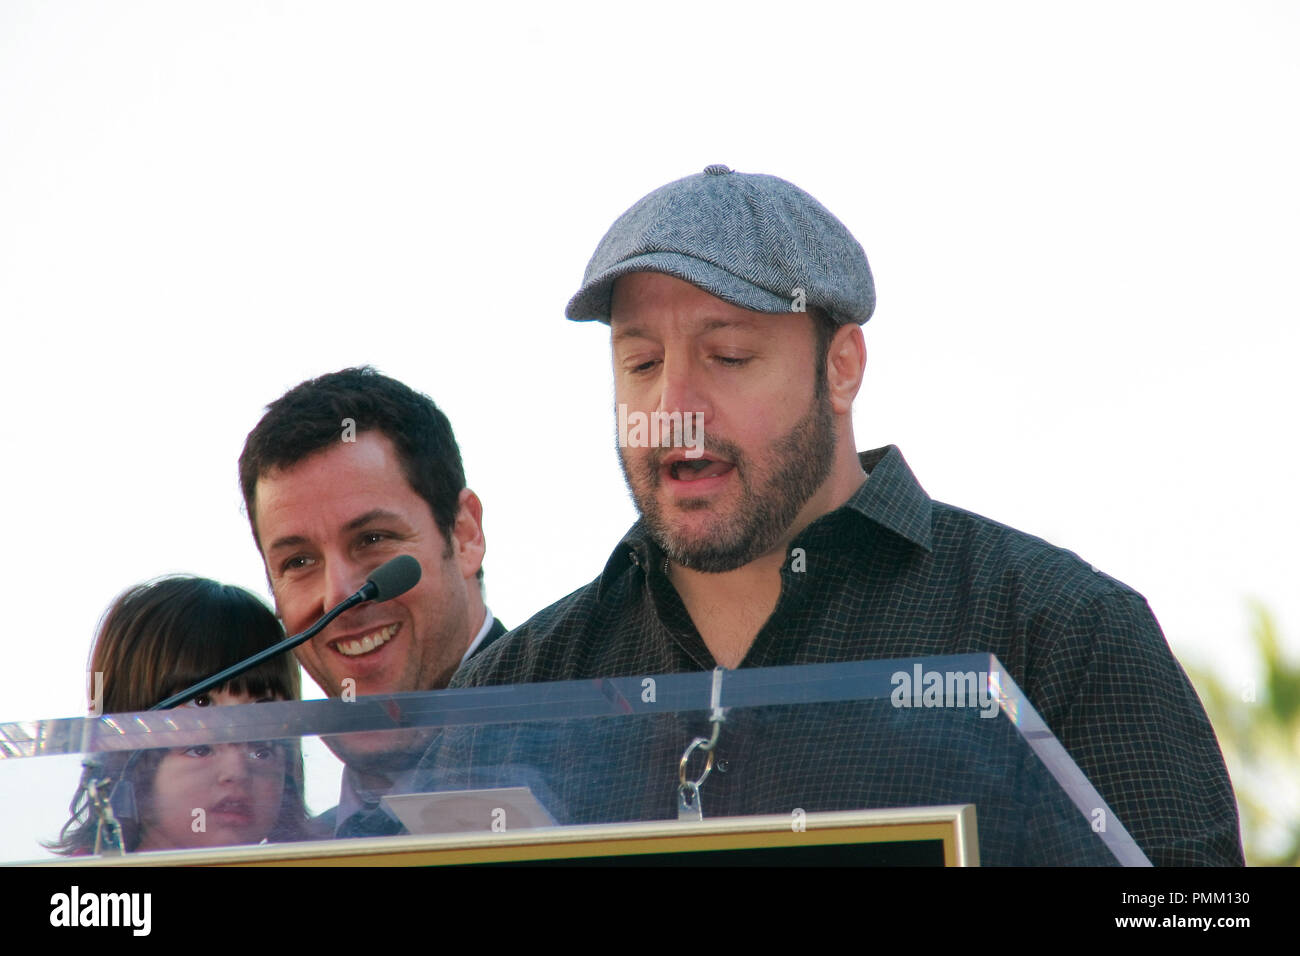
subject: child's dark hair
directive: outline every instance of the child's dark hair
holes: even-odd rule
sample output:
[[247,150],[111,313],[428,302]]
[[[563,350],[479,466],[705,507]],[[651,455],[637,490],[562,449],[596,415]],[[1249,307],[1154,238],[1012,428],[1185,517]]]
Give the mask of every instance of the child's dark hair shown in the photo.
[[[261,599],[244,589],[199,577],[170,576],[131,587],[118,596],[100,621],[90,660],[91,688],[96,673],[102,675],[101,713],[108,714],[142,711],[204,678],[283,639],[282,627]],[[230,681],[222,690],[262,698],[297,700],[301,693],[300,671],[291,652],[274,657]],[[278,842],[306,839],[307,811],[304,800],[301,750],[295,740],[289,748],[285,785],[279,818],[267,839]],[[154,774],[166,750],[141,751],[134,759],[123,753],[103,755],[102,768],[114,786],[125,783],[136,791],[136,803],[152,791]],[[84,787],[79,789],[70,808],[72,815],[56,841],[46,845],[60,854],[77,855],[93,852],[98,821],[91,812]],[[120,820],[124,850],[136,848],[142,835],[135,813]]]

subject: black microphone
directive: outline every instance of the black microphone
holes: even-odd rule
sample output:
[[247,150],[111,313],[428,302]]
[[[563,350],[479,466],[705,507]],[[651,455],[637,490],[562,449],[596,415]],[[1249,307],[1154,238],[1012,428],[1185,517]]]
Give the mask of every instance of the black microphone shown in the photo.
[[415,586],[421,578],[422,570],[418,560],[410,555],[401,555],[383,564],[368,575],[366,583],[356,594],[363,595],[361,602],[371,600],[381,603],[401,595]]
[[283,651],[291,649],[313,637],[342,613],[360,604],[373,601],[382,603],[401,595],[416,585],[420,579],[422,570],[418,560],[410,555],[399,555],[368,574],[366,582],[360,589],[328,612],[309,628],[253,655],[152,706],[149,710],[159,710],[177,706],[210,689],[224,685],[232,679]]

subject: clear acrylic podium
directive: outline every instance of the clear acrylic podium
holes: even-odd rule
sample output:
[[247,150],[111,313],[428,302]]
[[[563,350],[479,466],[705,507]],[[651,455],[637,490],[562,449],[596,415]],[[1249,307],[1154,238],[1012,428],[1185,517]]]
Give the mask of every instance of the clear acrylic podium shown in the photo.
[[[987,654],[559,682],[335,700],[202,708],[0,724],[0,862],[93,864],[377,864],[503,863],[989,865],[1149,865],[1145,856],[993,656]],[[77,795],[82,818],[56,847]]]

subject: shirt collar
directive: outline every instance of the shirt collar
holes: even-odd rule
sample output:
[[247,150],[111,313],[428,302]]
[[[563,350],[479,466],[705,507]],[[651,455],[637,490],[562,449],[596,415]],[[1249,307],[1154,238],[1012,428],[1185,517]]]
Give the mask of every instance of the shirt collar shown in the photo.
[[932,501],[916,479],[897,446],[891,445],[859,453],[859,462],[871,478],[860,486],[842,507],[861,515],[870,521],[928,551],[933,551],[932,526]]
[[[913,474],[896,445],[890,445],[859,453],[859,461],[869,477],[834,514],[844,512],[854,513],[928,551],[933,551],[931,520],[933,503]],[[598,599],[629,566],[637,565],[645,569],[653,568],[664,561],[664,553],[650,537],[643,520],[637,520],[615,548],[602,572],[597,592]]]
[[462,658],[462,664],[469,659],[478,648],[492,628],[494,621],[494,617],[490,609],[485,604],[485,610],[484,619],[480,628],[477,634],[466,650]]

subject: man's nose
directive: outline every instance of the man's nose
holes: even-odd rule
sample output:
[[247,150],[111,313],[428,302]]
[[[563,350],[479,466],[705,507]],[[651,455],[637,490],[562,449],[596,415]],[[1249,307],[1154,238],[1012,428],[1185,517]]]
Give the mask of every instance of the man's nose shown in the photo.
[[711,406],[709,402],[702,369],[688,356],[665,356],[661,381],[660,398],[658,412],[704,413],[706,423],[711,417]]
[[364,584],[367,570],[345,556],[335,555],[327,557],[324,578],[325,591],[323,598],[322,615],[350,596]]

